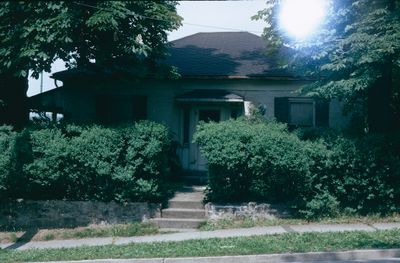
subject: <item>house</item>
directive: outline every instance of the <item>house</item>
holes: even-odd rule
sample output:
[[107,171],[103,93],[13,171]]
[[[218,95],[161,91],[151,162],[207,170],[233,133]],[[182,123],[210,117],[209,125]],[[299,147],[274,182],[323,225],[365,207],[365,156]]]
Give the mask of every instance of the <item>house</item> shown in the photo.
[[[307,81],[279,68],[278,64],[279,56],[274,57],[265,55],[265,42],[259,36],[246,32],[218,32],[214,33],[198,33],[171,42],[170,55],[166,62],[178,68],[181,79],[151,79],[144,81],[129,81],[116,78],[109,80],[104,72],[100,73],[94,69],[84,71],[76,69],[54,73],[53,78],[64,83],[59,88],[31,97],[31,105],[38,110],[63,113],[66,119],[80,123],[97,121],[106,123],[131,121],[147,119],[166,124],[180,143],[178,153],[184,168],[190,170],[206,170],[206,161],[200,153],[197,145],[191,141],[199,121],[222,121],[245,114],[250,114],[252,108],[258,108],[266,118],[274,118],[296,126],[328,126],[338,128],[344,127],[348,120],[342,113],[340,103],[336,101],[320,102],[308,97],[300,97],[294,92]],[[281,49],[280,55],[290,55],[290,50]]]

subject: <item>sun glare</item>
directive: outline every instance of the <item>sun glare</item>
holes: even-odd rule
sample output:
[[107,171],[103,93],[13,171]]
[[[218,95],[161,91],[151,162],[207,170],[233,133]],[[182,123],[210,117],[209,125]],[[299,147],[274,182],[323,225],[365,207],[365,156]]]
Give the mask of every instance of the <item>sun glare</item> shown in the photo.
[[325,15],[326,4],[326,0],[282,0],[279,15],[279,23],[281,28],[290,36],[300,40],[308,37],[313,34],[320,25]]

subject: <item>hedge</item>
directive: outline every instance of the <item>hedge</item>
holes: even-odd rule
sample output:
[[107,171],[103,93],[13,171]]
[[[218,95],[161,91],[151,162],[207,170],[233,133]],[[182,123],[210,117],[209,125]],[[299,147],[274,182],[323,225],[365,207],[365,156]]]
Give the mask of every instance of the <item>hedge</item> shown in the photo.
[[[27,158],[18,169],[9,169],[8,163],[15,162],[16,157],[6,157],[14,155],[15,149],[8,145],[15,144],[15,137],[22,136],[9,130],[7,137],[3,136],[5,141],[0,147],[9,149],[10,154],[5,156],[1,159],[0,168],[1,174],[0,185],[9,190],[1,192],[4,198],[50,199],[120,201],[147,201],[156,202],[164,200],[171,192],[171,178],[178,168],[176,164],[176,156],[170,134],[165,126],[151,122],[145,121],[130,126],[109,128],[95,125],[87,126],[67,125],[63,127],[37,128],[29,129],[24,131],[31,158]],[[25,190],[15,191],[18,187],[10,185],[4,178],[15,178],[21,173],[23,177],[17,185]],[[18,196],[9,194],[18,192]]]
[[[248,119],[244,118],[217,123],[200,123],[194,139],[199,145],[209,164],[209,183],[207,196],[210,201],[225,202],[260,201],[274,203],[286,203],[297,209],[301,215],[308,218],[330,216],[340,213],[387,213],[399,211],[400,205],[400,153],[393,140],[382,136],[366,136],[359,138],[350,138],[331,131],[323,132],[324,136],[315,136],[322,131],[313,131],[292,133],[287,130],[286,125],[259,119]],[[311,134],[312,140],[304,138]]]

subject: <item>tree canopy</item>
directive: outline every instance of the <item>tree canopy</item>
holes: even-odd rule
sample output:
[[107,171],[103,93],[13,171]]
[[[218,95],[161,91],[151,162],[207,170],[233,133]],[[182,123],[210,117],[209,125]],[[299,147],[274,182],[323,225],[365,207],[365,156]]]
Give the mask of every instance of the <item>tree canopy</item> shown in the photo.
[[43,70],[50,71],[51,63],[57,58],[63,59],[70,66],[74,66],[70,61],[84,64],[94,59],[99,63],[129,55],[134,56],[162,56],[167,42],[167,32],[179,28],[181,19],[176,12],[176,1],[52,1],[37,1],[15,2],[11,1],[0,3],[0,42],[0,72],[3,73],[9,70],[21,76],[25,76],[28,70],[32,70],[35,77]]
[[26,109],[19,113],[19,109],[24,108],[24,97],[26,97],[27,84],[26,80],[29,70],[36,78],[41,71],[50,71],[52,62],[58,58],[64,60],[69,68],[78,65],[84,66],[94,61],[98,64],[107,65],[116,61],[130,59],[129,63],[133,63],[140,67],[153,66],[156,60],[164,55],[167,42],[167,31],[175,30],[180,26],[181,18],[176,12],[176,1],[158,1],[14,1],[0,2],[0,98],[3,102],[3,106],[0,110],[0,122],[12,122],[22,117],[14,114],[26,114]]
[[274,49],[283,45],[296,48],[295,56],[287,61],[287,67],[293,68],[298,75],[305,76],[313,80],[311,84],[304,86],[302,90],[304,94],[329,98],[339,98],[345,101],[347,105],[363,128],[379,131],[385,131],[400,123],[399,77],[400,71],[400,0],[327,0],[329,10],[328,15],[321,29],[309,39],[302,41],[291,39],[279,26],[278,19],[281,0],[270,0],[267,4],[267,8],[259,12],[254,18],[263,19],[268,23],[263,34]]

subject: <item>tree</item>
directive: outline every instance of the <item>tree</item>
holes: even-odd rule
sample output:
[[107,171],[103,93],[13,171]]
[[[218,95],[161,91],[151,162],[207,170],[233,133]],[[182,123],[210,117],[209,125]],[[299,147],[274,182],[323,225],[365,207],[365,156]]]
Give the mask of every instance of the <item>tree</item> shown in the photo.
[[297,51],[295,56],[286,65],[293,68],[299,75],[306,76],[314,80],[310,85],[305,85],[301,91],[305,94],[330,98],[341,98],[364,130],[380,132],[385,132],[399,127],[400,121],[400,82],[399,78],[400,70],[400,0],[332,0],[328,2],[329,14],[320,31],[307,41],[300,42],[291,39],[283,33],[279,27],[278,21],[279,9],[281,4],[281,0],[270,0],[266,9],[259,12],[255,19],[264,19],[267,23],[264,34],[274,48],[284,45],[294,47]]
[[41,71],[50,71],[52,62],[58,58],[63,59],[68,67],[87,66],[94,60],[97,64],[105,66],[122,61],[129,63],[137,68],[145,68],[154,69],[157,59],[164,55],[167,42],[167,32],[177,29],[180,25],[181,18],[176,13],[176,1],[158,1],[32,1],[16,2],[0,2],[0,122],[21,126],[25,123],[28,117],[26,98],[28,72],[32,71],[32,76],[38,77]]

